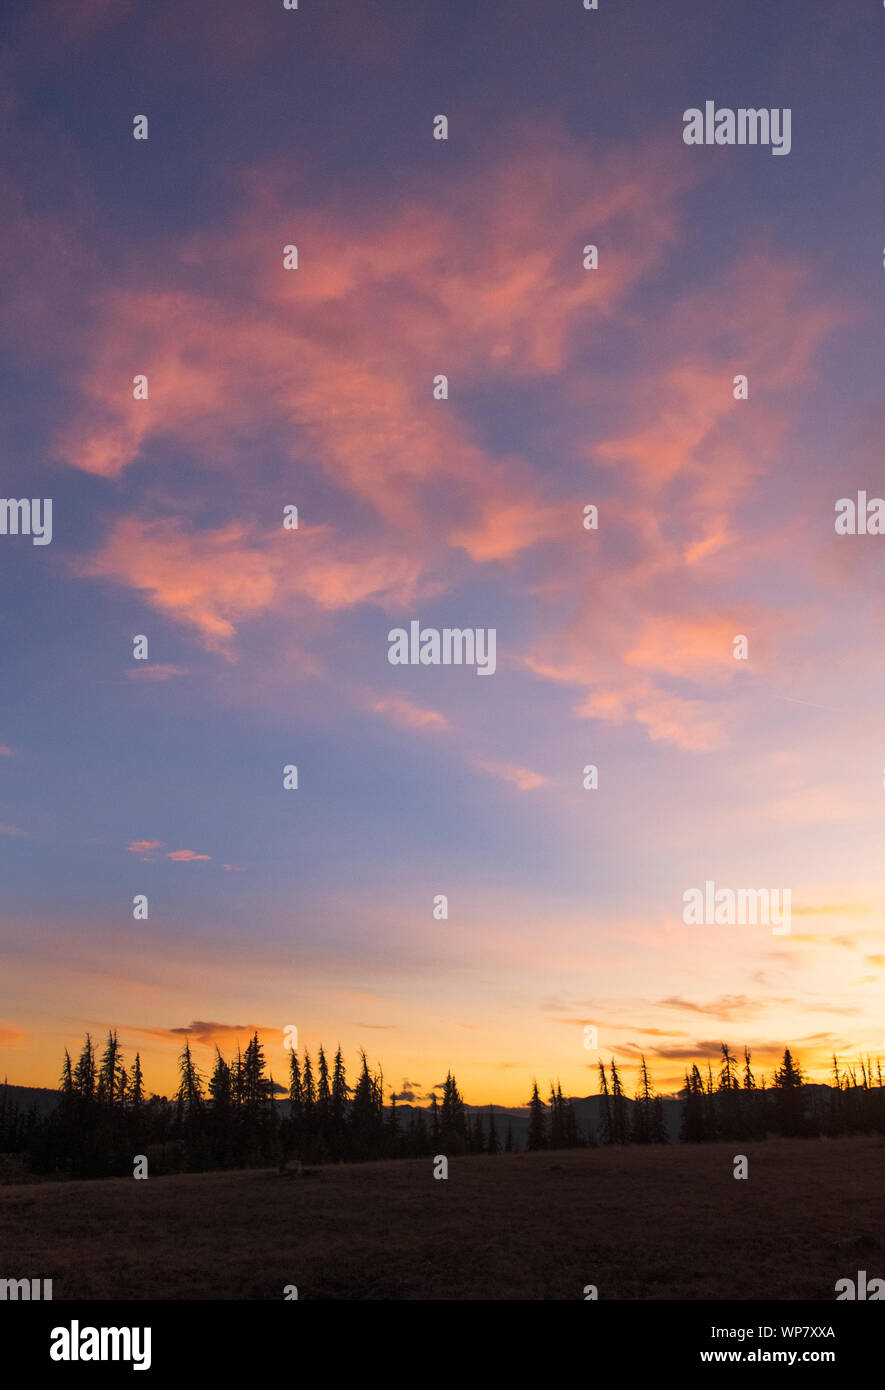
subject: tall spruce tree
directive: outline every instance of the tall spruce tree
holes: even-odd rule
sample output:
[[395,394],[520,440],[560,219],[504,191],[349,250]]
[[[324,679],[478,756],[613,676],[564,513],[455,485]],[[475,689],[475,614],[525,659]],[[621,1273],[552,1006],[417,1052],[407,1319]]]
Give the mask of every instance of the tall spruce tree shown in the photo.
[[800,1136],[806,1132],[803,1089],[804,1077],[801,1066],[793,1060],[790,1050],[786,1048],[781,1066],[777,1070],[774,1077],[775,1099],[775,1116],[778,1127],[783,1135],[790,1137]]
[[532,1093],[528,1104],[529,1112],[529,1120],[527,1140],[527,1150],[532,1151],[537,1151],[545,1148],[547,1143],[544,1102],[541,1100],[536,1079],[533,1082]]
[[621,1080],[613,1057],[610,1064],[613,1143],[624,1146],[629,1140],[629,1123],[626,1099]]

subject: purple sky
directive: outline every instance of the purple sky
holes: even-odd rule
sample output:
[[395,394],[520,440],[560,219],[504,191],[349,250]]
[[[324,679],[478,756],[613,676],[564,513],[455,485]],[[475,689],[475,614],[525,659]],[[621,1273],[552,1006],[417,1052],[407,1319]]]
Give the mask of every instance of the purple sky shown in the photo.
[[[599,1055],[632,1065],[644,1051],[662,1088],[678,1086],[684,1062],[748,1043],[763,1069],[788,1042],[813,1072],[882,1046],[885,619],[882,537],[835,535],[836,499],[885,493],[881,454],[885,10],[807,0],[741,4],[508,0],[495,3],[194,4],[6,3],[0,72],[3,337],[0,412],[3,496],[53,498],[52,544],[0,534],[3,676],[0,700],[0,1070],[20,1084],[55,1084],[63,1048],[114,1025],[129,1056],[140,1047],[149,1086],[169,1091],[182,1032],[192,1022],[202,1065],[258,1026],[278,1077],[286,1068],[282,1029],[297,1025],[302,1048],[367,1046],[392,1082],[426,1095],[452,1066],[470,1103],[524,1100],[533,1075],[586,1095]],[[684,145],[683,112],[705,104],[792,111],[792,150]],[[497,670],[389,664],[388,632],[415,619],[426,627],[496,630]],[[792,928],[683,923],[683,894],[705,884],[791,890]],[[148,896],[149,920],[133,920],[134,895]],[[148,661],[133,660],[135,636],[148,637]],[[583,789],[586,765],[599,767],[598,790]],[[283,528],[285,506],[298,506],[298,531]]]

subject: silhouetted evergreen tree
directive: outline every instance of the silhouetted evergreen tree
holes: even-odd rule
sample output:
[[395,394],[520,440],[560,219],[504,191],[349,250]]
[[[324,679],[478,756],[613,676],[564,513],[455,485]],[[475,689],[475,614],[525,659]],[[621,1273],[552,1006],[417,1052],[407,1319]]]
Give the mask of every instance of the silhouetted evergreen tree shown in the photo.
[[679,1092],[683,1103],[681,1119],[680,1138],[683,1142],[702,1142],[712,1138],[708,1131],[706,1101],[703,1080],[695,1063],[690,1072],[686,1072],[684,1088]]
[[790,1049],[785,1049],[783,1060],[774,1077],[775,1101],[775,1121],[780,1132],[784,1135],[790,1137],[800,1136],[806,1132],[803,1090],[804,1078],[801,1067],[793,1061]]
[[546,1147],[546,1137],[545,1106],[540,1097],[536,1080],[535,1079],[529,1103],[529,1121],[527,1141],[527,1150],[532,1151],[540,1150]]
[[330,1129],[329,1142],[333,1152],[343,1152],[345,1145],[345,1136],[349,1091],[341,1048],[339,1043],[334,1060],[331,1088],[330,1113]]
[[737,1139],[746,1136],[741,1104],[740,1083],[737,1070],[737,1059],[731,1053],[727,1043],[722,1042],[721,1047],[721,1061],[717,1089],[717,1133],[721,1139]]
[[599,1073],[601,1102],[600,1109],[600,1130],[599,1141],[602,1145],[609,1146],[614,1144],[614,1127],[611,1098],[604,1064],[601,1060],[598,1064]]
[[106,1046],[102,1057],[97,1080],[96,1092],[98,1101],[104,1104],[113,1105],[117,1099],[118,1087],[118,1077],[121,1063],[120,1058],[120,1051],[116,1032],[109,1031]]
[[354,1157],[360,1159],[370,1158],[379,1152],[382,1144],[383,1128],[383,1097],[380,1091],[380,1080],[369,1072],[365,1050],[360,1051],[362,1066],[361,1071],[354,1089],[350,1116],[351,1152]]
[[87,1032],[82,1051],[74,1070],[73,1079],[74,1090],[84,1100],[91,1101],[95,1096],[96,1074],[95,1054],[90,1034]]
[[652,1142],[654,1123],[654,1089],[644,1055],[641,1055],[639,1078],[635,1096],[631,1120],[631,1141],[640,1144],[648,1144]]
[[622,1083],[613,1057],[610,1064],[611,1090],[612,1122],[613,1142],[620,1145],[627,1144],[629,1136],[629,1126],[626,1101]]

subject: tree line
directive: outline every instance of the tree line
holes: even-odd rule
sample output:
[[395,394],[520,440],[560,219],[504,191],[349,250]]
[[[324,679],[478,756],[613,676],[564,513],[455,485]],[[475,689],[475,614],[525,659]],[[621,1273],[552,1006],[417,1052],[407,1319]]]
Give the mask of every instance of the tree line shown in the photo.
[[[486,1114],[468,1108],[451,1071],[426,1108],[410,1107],[405,1115],[394,1090],[385,1105],[383,1072],[371,1068],[363,1050],[355,1082],[349,1083],[340,1046],[331,1060],[320,1045],[315,1057],[290,1051],[288,1088],[273,1081],[258,1033],[228,1062],[217,1047],[211,1075],[203,1075],[186,1040],[178,1062],[179,1084],[172,1099],[147,1093],[139,1053],[127,1069],[115,1031],[110,1031],[100,1057],[89,1033],[75,1063],[65,1050],[57,1107],[45,1115],[18,1107],[5,1087],[0,1088],[0,1154],[20,1154],[31,1172],[79,1177],[131,1175],[136,1154],[147,1155],[151,1172],[270,1166],[294,1156],[308,1163],[519,1151],[510,1119],[502,1136],[492,1106]],[[769,1080],[754,1073],[748,1048],[741,1064],[724,1042],[715,1076],[711,1062],[688,1069],[680,1092],[680,1142],[763,1139],[772,1133],[792,1137],[885,1132],[885,1093],[881,1064],[867,1059],[843,1068],[834,1056],[832,1084],[813,1088],[788,1048]],[[669,1143],[663,1097],[657,1093],[643,1055],[634,1096],[628,1098],[616,1061],[599,1062],[598,1125],[581,1129],[573,1100],[551,1083],[548,1101],[543,1100],[535,1080],[527,1106],[526,1150]],[[280,1095],[288,1098],[288,1114],[277,1104]]]

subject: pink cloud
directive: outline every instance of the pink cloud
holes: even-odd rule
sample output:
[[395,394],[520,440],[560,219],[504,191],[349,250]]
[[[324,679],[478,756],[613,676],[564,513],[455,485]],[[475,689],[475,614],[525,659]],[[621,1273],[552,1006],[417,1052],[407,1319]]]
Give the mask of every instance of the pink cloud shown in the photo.
[[[473,565],[510,562],[544,545],[530,591],[538,600],[574,594],[571,617],[542,628],[524,659],[537,676],[578,686],[578,714],[635,721],[656,738],[699,750],[725,739],[729,709],[703,711],[703,689],[727,686],[736,668],[724,638],[747,631],[758,660],[774,624],[771,613],[736,611],[721,595],[762,542],[744,532],[739,510],[781,444],[788,421],[784,390],[808,380],[818,346],[854,312],[823,299],[812,269],[754,249],[727,272],[641,322],[644,358],[619,389],[604,438],[576,443],[575,454],[604,469],[603,526],[585,542],[593,564],[576,571],[573,549],[548,543],[579,535],[580,499],[550,498],[545,473],[515,454],[496,454],[477,439],[458,402],[461,385],[553,377],[565,398],[580,401],[603,388],[587,380],[579,351],[592,344],[675,242],[688,167],[653,141],[630,157],[578,150],[561,131],[525,131],[517,154],[488,156],[432,194],[418,187],[387,205],[328,202],[299,212],[300,269],[284,272],[281,248],[291,240],[291,171],[278,162],[246,173],[242,211],[218,231],[158,249],[150,269],[154,292],[130,288],[122,275],[97,297],[101,326],[91,339],[80,377],[80,404],[55,440],[55,457],[88,472],[116,478],[159,439],[234,481],[257,434],[273,431],[283,457],[315,467],[354,510],[344,530],[318,526],[290,533],[244,517],[206,529],[175,519],[121,518],[77,572],[136,590],[151,607],[195,631],[204,646],[233,660],[240,627],[306,599],[321,616],[369,602],[390,609],[455,586]],[[135,402],[121,363],[150,377],[150,400]],[[433,401],[430,381],[442,369],[450,376],[450,400]],[[584,271],[580,257],[589,239],[601,246],[599,271]],[[734,401],[731,378],[739,371],[750,377],[750,402]],[[390,707],[377,711],[417,728],[423,716]],[[667,687],[673,679],[690,679],[700,688],[688,697]]]
[[439,731],[446,730],[450,727],[448,719],[439,712],[421,707],[402,697],[390,696],[380,696],[371,700],[370,707],[373,712],[388,715],[394,722],[410,728]]
[[163,842],[157,841],[140,840],[131,842],[127,847],[127,851],[134,853],[143,859],[148,860],[153,857],[153,852],[161,847]]
[[420,582],[420,560],[374,548],[365,540],[341,541],[323,527],[291,533],[280,528],[270,533],[242,522],[207,530],[188,529],[178,519],[147,522],[133,516],[115,522],[100,550],[75,567],[81,575],[106,579],[140,590],[146,602],[175,621],[196,628],[206,648],[233,657],[232,642],[240,622],[289,606],[296,595],[308,598],[321,610],[336,611],[364,602],[409,604],[421,593],[432,593],[432,586]]
[[480,769],[503,780],[513,783],[522,791],[528,791],[549,783],[549,779],[539,774],[515,764],[496,762],[483,759],[477,759],[476,766]]
[[207,861],[211,859],[211,856],[204,854],[198,854],[191,850],[187,849],[167,853],[167,857],[176,862],[186,862]]

